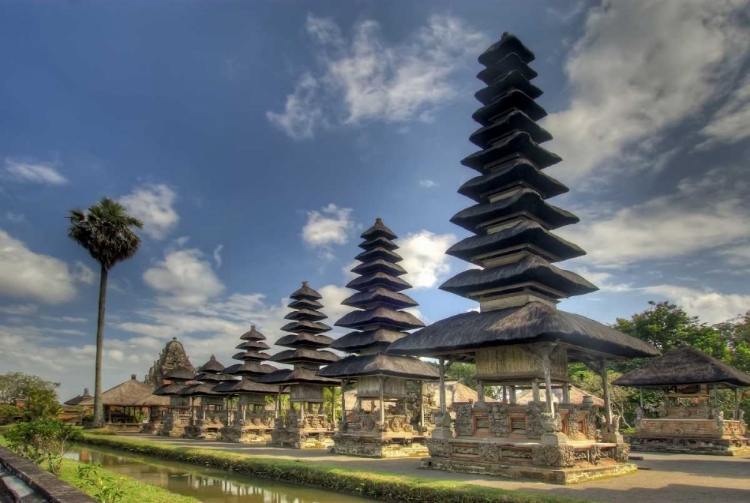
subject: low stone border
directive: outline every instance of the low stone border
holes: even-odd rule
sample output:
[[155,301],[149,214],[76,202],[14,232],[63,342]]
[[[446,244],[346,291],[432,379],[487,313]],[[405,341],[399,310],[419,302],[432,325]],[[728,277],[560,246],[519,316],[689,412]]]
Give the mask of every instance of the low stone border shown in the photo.
[[45,501],[51,503],[96,503],[96,500],[44,470],[34,463],[13,453],[5,448],[0,447],[0,464],[3,468],[28,486]]

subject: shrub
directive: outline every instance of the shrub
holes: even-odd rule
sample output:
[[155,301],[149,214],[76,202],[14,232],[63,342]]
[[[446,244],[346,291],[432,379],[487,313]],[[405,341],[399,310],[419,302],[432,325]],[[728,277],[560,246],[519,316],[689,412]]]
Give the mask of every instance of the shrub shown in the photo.
[[23,417],[23,412],[18,407],[11,405],[0,405],[0,425],[7,424],[15,421]]
[[22,456],[33,461],[38,464],[47,463],[49,471],[58,476],[63,456],[67,452],[70,442],[80,438],[80,432],[62,421],[54,419],[42,419],[25,423],[19,423],[8,429],[4,434],[10,449]]
[[110,475],[104,474],[100,470],[101,466],[95,463],[80,463],[77,468],[77,474],[80,481],[81,485],[87,489],[87,493],[91,494],[95,499],[101,503],[115,503],[120,502],[125,494],[117,478]]
[[109,426],[105,426],[100,428],[88,429],[86,431],[87,434],[96,435],[112,436],[117,435],[117,431],[113,428]]

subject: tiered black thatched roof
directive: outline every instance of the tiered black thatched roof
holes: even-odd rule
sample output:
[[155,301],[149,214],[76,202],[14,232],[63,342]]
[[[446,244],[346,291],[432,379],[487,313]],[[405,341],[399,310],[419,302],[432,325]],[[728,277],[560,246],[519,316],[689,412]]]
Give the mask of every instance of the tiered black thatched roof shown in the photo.
[[655,387],[681,385],[710,384],[721,384],[739,387],[750,387],[750,375],[690,346],[681,346],[649,361],[641,367],[625,374],[618,378],[612,383],[621,386],[632,386]]
[[258,379],[263,376],[279,370],[275,367],[260,362],[270,359],[270,356],[262,351],[269,349],[269,345],[265,342],[266,336],[258,331],[254,324],[249,331],[240,336],[241,343],[235,348],[242,350],[234,355],[233,359],[241,361],[224,369],[223,373],[235,376],[241,376],[243,380],[233,380],[220,383],[213,388],[214,392],[223,393],[231,395],[246,394],[275,394],[279,392],[278,386],[259,383]]
[[339,357],[333,352],[322,350],[330,345],[332,339],[322,334],[331,330],[331,327],[320,321],[328,317],[319,311],[323,307],[319,300],[323,297],[304,281],[301,288],[296,291],[290,296],[292,302],[287,306],[294,310],[284,317],[291,322],[283,326],[281,330],[292,333],[278,340],[277,345],[292,348],[272,355],[271,360],[275,362],[294,365],[294,370],[282,369],[261,377],[259,381],[266,384],[272,384],[284,386],[292,384],[319,384],[327,386],[338,384],[337,381],[316,376],[315,372],[323,365],[338,361]]
[[412,287],[400,277],[407,272],[396,263],[402,259],[393,251],[399,248],[393,241],[397,236],[378,218],[373,226],[361,235],[364,241],[359,245],[368,255],[351,271],[361,275],[346,285],[359,292],[341,302],[358,309],[347,314],[336,322],[336,326],[356,329],[333,342],[331,348],[357,354],[331,364],[319,371],[318,375],[327,377],[350,378],[359,376],[378,375],[420,379],[437,378],[437,373],[433,367],[414,358],[382,354],[389,345],[405,335],[404,331],[425,326],[417,317],[401,309],[416,306],[416,302],[405,294],[396,292]]
[[552,234],[553,229],[578,222],[578,218],[569,212],[548,204],[547,199],[568,191],[567,187],[542,171],[562,160],[539,145],[553,137],[535,122],[547,114],[535,101],[543,92],[530,82],[538,74],[527,65],[536,57],[516,36],[507,33],[478,58],[486,68],[477,75],[488,86],[474,94],[482,105],[472,116],[481,126],[469,139],[483,149],[463,159],[462,164],[480,173],[463,185],[458,191],[477,203],[459,212],[450,220],[474,234],[453,245],[446,253],[479,266],[459,273],[442,284],[440,289],[481,302],[483,312],[462,314],[443,320],[393,343],[387,352],[397,354],[432,355],[473,350],[481,347],[555,340],[619,357],[652,356],[659,353],[652,346],[586,318],[557,311],[554,306],[560,299],[596,291],[596,287],[577,274],[554,266],[555,262],[584,255],[582,248]]
[[195,384],[188,386],[179,392],[180,395],[187,396],[203,396],[220,395],[221,393],[214,390],[217,385],[225,382],[229,382],[233,383],[237,382],[234,378],[223,373],[225,369],[224,365],[217,361],[214,355],[211,355],[210,360],[199,368],[200,372],[195,376],[195,380],[200,382]]
[[164,377],[165,380],[169,380],[170,384],[159,386],[153,393],[154,395],[165,396],[179,395],[182,390],[187,387],[187,383],[194,380],[196,376],[194,371],[188,367],[177,367],[167,373]]

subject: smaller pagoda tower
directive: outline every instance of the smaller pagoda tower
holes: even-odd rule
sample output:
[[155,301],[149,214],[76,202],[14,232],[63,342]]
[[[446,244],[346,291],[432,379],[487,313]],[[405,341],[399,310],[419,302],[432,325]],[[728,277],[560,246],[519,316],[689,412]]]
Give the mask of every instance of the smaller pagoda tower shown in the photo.
[[224,425],[222,421],[224,415],[226,395],[220,392],[214,391],[215,387],[224,382],[237,382],[233,377],[223,374],[225,368],[212,354],[209,361],[200,367],[200,373],[194,377],[197,383],[187,387],[179,392],[183,396],[189,397],[193,401],[197,398],[201,399],[199,409],[193,408],[193,416],[190,425],[186,427],[183,436],[187,438],[206,439],[218,439],[219,431]]
[[278,400],[280,392],[279,386],[260,383],[258,379],[279,369],[263,362],[271,357],[263,351],[269,349],[265,335],[257,331],[253,324],[250,330],[240,337],[241,343],[235,348],[242,350],[232,358],[241,362],[224,369],[225,374],[242,377],[241,381],[227,381],[215,387],[214,391],[226,394],[231,404],[232,397],[238,397],[237,408],[234,417],[228,416],[227,424],[221,429],[221,439],[225,441],[248,443],[264,443],[270,440],[270,433],[273,428],[275,414],[266,410],[266,396],[272,396]]
[[186,426],[190,425],[191,415],[191,399],[180,394],[195,378],[195,374],[192,368],[184,367],[177,367],[170,371],[164,376],[165,384],[155,390],[153,394],[159,396],[168,396],[170,399],[169,409],[164,420],[162,428],[156,431],[158,435],[170,437],[182,437]]
[[332,338],[322,335],[332,328],[320,321],[328,317],[319,311],[324,306],[318,301],[323,297],[308,285],[307,281],[303,281],[302,287],[289,296],[293,301],[287,306],[294,310],[285,316],[290,322],[280,329],[291,334],[283,337],[277,341],[277,345],[290,348],[274,355],[271,360],[278,363],[292,365],[294,369],[282,369],[260,378],[261,383],[277,385],[290,392],[290,404],[283,417],[279,414],[269,444],[275,446],[289,446],[302,449],[311,448],[327,448],[333,444],[332,436],[335,432],[335,418],[326,415],[324,404],[324,388],[329,387],[333,388],[339,385],[339,381],[318,376],[317,372],[321,366],[338,361],[339,357],[333,353],[323,350],[331,344]]
[[[402,259],[394,250],[399,248],[393,241],[398,237],[377,217],[375,224],[361,235],[363,241],[359,246],[364,250],[356,257],[361,263],[351,270],[359,275],[346,286],[358,291],[341,303],[356,309],[337,321],[335,325],[356,330],[335,341],[330,347],[354,354],[319,370],[318,375],[342,380],[342,421],[335,439],[334,452],[379,458],[429,455],[423,440],[427,431],[424,423],[423,380],[438,380],[438,372],[434,367],[416,358],[384,354],[391,343],[405,336],[405,331],[424,327],[422,321],[403,309],[418,306],[415,301],[401,292],[412,286],[399,277],[407,273],[398,263]],[[345,409],[344,388],[354,380],[357,384],[357,409],[348,413]],[[409,403],[409,382],[418,396],[416,403]],[[370,401],[369,411],[362,407],[362,401]],[[377,401],[377,410],[373,405]]]

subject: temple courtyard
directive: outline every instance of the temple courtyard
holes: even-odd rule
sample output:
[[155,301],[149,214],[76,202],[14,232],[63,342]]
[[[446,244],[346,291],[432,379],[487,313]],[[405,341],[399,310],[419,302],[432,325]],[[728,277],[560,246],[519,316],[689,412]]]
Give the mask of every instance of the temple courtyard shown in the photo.
[[282,459],[300,459],[311,462],[328,464],[353,469],[412,476],[428,479],[451,480],[498,488],[551,494],[584,500],[616,503],[671,502],[698,502],[715,501],[744,503],[750,500],[750,479],[747,475],[750,469],[750,456],[734,457],[679,454],[638,453],[630,460],[639,467],[636,474],[597,480],[566,486],[529,481],[510,480],[493,477],[447,472],[420,468],[420,458],[373,459],[331,454],[324,450],[302,450],[255,445],[161,437],[146,435],[123,435],[141,440],[178,446],[219,450],[236,453]]

